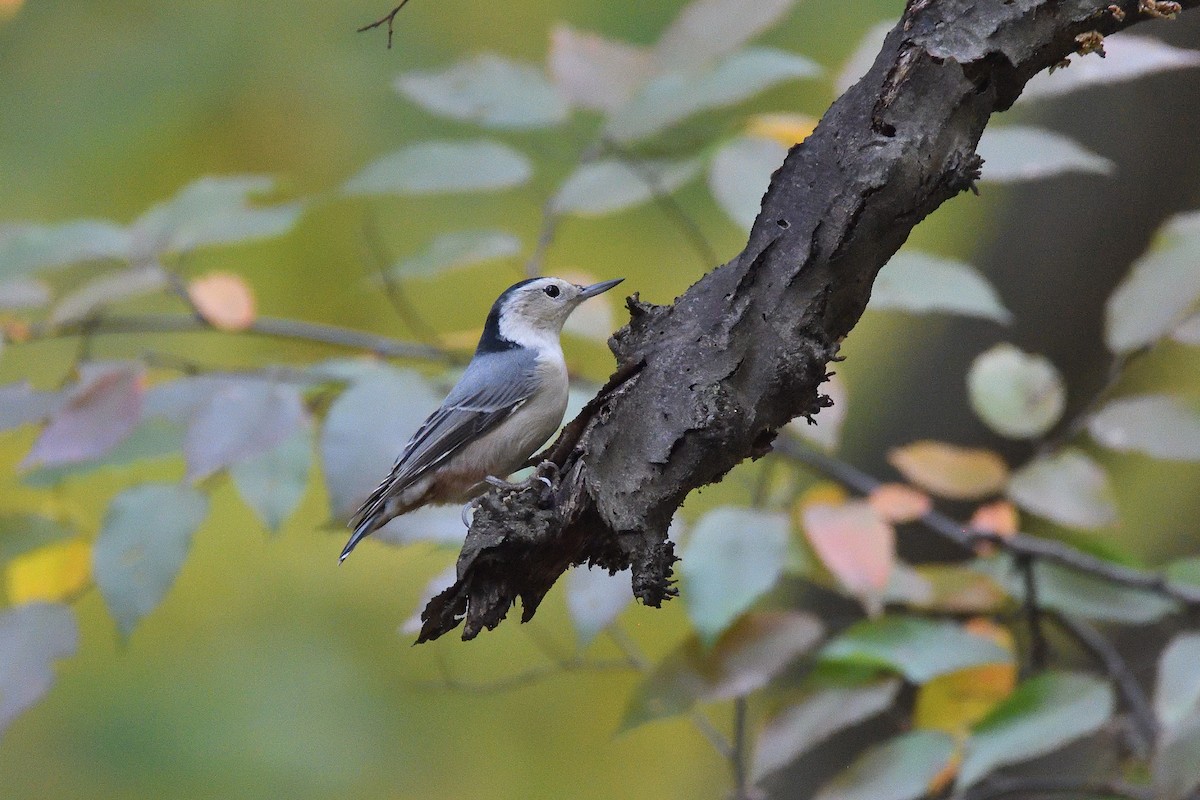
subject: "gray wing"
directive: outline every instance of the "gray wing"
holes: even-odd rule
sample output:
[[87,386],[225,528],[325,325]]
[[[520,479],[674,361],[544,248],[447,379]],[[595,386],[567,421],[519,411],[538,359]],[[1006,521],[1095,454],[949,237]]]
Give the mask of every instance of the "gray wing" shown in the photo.
[[503,352],[483,354],[474,359],[440,407],[431,414],[408,442],[390,473],[355,515],[351,525],[359,527],[386,503],[387,499],[410,486],[436,467],[505,419],[533,395],[537,387],[535,378],[536,356],[523,348]]

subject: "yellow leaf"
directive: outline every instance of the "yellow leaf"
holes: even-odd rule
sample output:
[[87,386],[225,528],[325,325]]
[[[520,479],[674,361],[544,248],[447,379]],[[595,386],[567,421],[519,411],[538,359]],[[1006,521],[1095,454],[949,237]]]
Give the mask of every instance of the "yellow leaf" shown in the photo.
[[815,484],[804,491],[799,497],[796,504],[797,520],[799,522],[803,510],[809,506],[818,504],[825,505],[839,505],[845,503],[848,499],[848,492],[839,484],[827,481],[823,481]]
[[7,566],[7,594],[11,603],[18,604],[39,601],[60,601],[72,598],[86,587],[91,577],[91,551],[88,543],[78,539],[44,546],[13,559]]
[[990,450],[965,448],[941,442],[925,440],[894,449],[888,453],[888,462],[909,481],[933,493],[947,498],[964,500],[982,497],[996,493],[1007,483],[1008,467],[999,455]]
[[747,127],[747,135],[773,140],[787,147],[802,141],[812,134],[817,124],[817,119],[803,114],[775,113],[756,115],[750,118]]
[[[1014,659],[1006,663],[985,664],[942,675],[924,684],[918,692],[913,717],[915,727],[945,731],[962,739],[968,735],[971,727],[982,719],[1014,691],[1017,681],[1017,667]],[[1008,630],[984,618],[977,618],[969,621],[964,627],[971,633],[989,638],[1011,652],[1013,648],[1012,636]]]
[[187,293],[200,315],[215,328],[228,331],[242,331],[250,327],[256,319],[256,301],[252,289],[239,275],[216,272],[194,279],[188,286]]

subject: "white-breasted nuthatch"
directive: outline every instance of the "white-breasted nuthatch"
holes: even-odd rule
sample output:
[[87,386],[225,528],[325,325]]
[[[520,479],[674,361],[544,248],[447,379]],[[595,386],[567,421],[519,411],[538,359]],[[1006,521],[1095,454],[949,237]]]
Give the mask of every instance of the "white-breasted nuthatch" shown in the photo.
[[483,491],[489,478],[503,478],[519,468],[561,425],[568,399],[568,377],[559,337],[566,318],[585,300],[609,290],[624,279],[615,279],[583,287],[549,276],[522,281],[506,289],[491,307],[473,359],[439,408],[432,413],[409,440],[390,473],[354,515],[350,523],[354,530],[338,561],[343,561],[362,539],[397,516],[426,505],[469,502]]

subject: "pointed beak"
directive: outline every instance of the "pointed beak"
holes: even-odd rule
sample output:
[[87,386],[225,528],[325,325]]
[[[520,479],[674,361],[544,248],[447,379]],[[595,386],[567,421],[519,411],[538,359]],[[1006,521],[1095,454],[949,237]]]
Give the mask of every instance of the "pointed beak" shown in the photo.
[[582,288],[579,296],[580,300],[585,300],[607,291],[622,282],[624,278],[615,279],[601,282]]

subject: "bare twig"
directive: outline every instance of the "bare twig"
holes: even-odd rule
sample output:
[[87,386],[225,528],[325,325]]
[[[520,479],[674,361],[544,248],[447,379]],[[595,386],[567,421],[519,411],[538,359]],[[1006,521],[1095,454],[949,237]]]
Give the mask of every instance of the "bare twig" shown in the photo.
[[597,672],[631,670],[638,668],[628,660],[623,658],[601,660],[585,659],[581,655],[540,667],[528,669],[508,676],[489,681],[464,681],[451,676],[448,670],[444,670],[442,681],[413,681],[408,685],[418,689],[440,689],[469,694],[496,694],[525,688],[557,675],[574,672]]
[[[245,332],[261,336],[295,340],[370,352],[380,357],[413,358],[452,363],[462,360],[447,351],[429,346],[327,324],[280,318],[258,317]],[[109,315],[56,325],[46,322],[32,323],[21,343],[26,343],[72,337],[148,333],[216,333],[207,323],[188,314],[143,314]]]
[[1141,758],[1148,757],[1153,748],[1158,732],[1158,724],[1151,704],[1139,682],[1118,650],[1102,633],[1086,621],[1055,612],[1052,618],[1094,658],[1101,664],[1117,688],[1123,704],[1129,713],[1133,723],[1128,743],[1132,752]]
[[537,238],[534,249],[525,265],[525,276],[531,278],[538,277],[542,272],[546,253],[555,236],[560,217],[554,206],[555,197],[551,196],[543,204],[541,212],[541,221]]
[[747,738],[746,727],[748,704],[746,697],[739,697],[734,700],[733,719],[733,740],[730,758],[734,782],[734,800],[748,800],[747,787]]
[[1030,638],[1029,657],[1030,671],[1036,673],[1045,668],[1048,658],[1048,646],[1042,626],[1042,614],[1039,602],[1034,557],[1023,553],[1016,556],[1016,564],[1022,575],[1024,591],[1023,607]]
[[[1023,534],[1006,537],[971,529],[934,509],[920,518],[920,522],[928,529],[968,551],[974,551],[979,544],[986,543],[1007,551],[1015,556],[1024,555],[1049,562],[1126,587],[1154,592],[1190,607],[1200,608],[1200,588],[1168,581],[1164,574],[1124,566],[1090,555],[1061,542]],[[774,444],[775,451],[815,469],[859,493],[867,495],[883,482],[842,461],[802,445],[782,435]]]
[[357,32],[362,33],[378,27],[386,23],[387,27],[387,49],[391,49],[393,40],[394,22],[396,16],[410,0],[402,0],[391,12],[376,21],[357,29]]
[[374,263],[378,277],[384,288],[385,294],[397,314],[413,333],[425,344],[441,349],[442,343],[438,332],[430,325],[409,300],[400,282],[394,279],[389,271],[392,260],[382,239],[376,219],[372,214],[364,222],[364,244],[367,255]]

